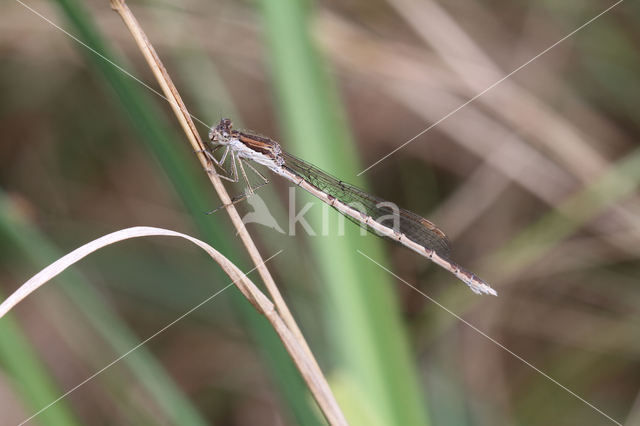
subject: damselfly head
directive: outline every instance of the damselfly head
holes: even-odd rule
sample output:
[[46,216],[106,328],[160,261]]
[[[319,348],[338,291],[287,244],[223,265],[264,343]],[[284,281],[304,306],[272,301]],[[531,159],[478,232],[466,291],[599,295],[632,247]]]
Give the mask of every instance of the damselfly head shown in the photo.
[[212,127],[209,133],[209,138],[212,142],[217,143],[223,144],[227,141],[231,134],[232,130],[232,124],[231,120],[227,118],[223,118],[217,126]]

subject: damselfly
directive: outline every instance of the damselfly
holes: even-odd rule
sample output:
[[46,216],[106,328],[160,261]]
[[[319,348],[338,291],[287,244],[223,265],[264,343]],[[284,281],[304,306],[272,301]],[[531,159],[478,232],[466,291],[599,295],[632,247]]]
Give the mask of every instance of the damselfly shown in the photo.
[[[238,168],[249,185],[249,191],[252,191],[244,166],[246,165],[263,179],[265,183],[269,181],[252,166],[250,162],[260,164],[302,188],[337,210],[351,220],[365,227],[372,233],[395,240],[452,273],[476,293],[497,294],[488,284],[473,274],[465,270],[449,259],[449,243],[445,234],[431,222],[412,212],[399,208],[394,204],[381,199],[333,177],[314,166],[282,150],[278,143],[266,137],[245,131],[233,130],[230,119],[222,119],[218,125],[212,128],[209,134],[210,144],[206,151],[207,156],[218,166],[222,168],[226,159],[230,157],[231,176],[220,176],[236,183],[239,179]],[[217,150],[223,150],[219,160],[214,155]]]

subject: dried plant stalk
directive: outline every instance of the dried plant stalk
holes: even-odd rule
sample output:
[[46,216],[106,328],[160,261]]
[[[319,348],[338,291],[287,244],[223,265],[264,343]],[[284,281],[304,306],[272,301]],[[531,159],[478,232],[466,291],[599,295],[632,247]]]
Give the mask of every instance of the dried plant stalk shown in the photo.
[[[307,362],[304,366],[298,366],[313,395],[331,424],[347,424],[345,419],[308,345],[281,295],[256,246],[246,229],[237,211],[217,174],[211,172],[213,165],[203,152],[205,147],[187,109],[163,64],[131,11],[123,0],[111,0],[112,8],[119,13],[147,61],[177,117],[202,166],[206,171],[212,184],[224,205],[228,205],[227,211],[236,230],[247,250],[273,300],[275,306],[290,333],[295,337],[306,356]],[[285,341],[287,348],[293,357],[293,354]]]

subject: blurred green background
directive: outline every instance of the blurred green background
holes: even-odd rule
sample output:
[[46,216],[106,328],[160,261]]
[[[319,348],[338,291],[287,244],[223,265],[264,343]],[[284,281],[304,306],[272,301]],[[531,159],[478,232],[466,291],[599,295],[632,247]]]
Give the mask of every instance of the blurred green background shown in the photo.
[[[297,190],[294,205],[287,183],[274,176],[259,193],[284,233],[258,224],[247,225],[264,257],[285,250],[268,263],[348,419],[354,425],[513,425],[640,424],[640,214],[640,151],[636,140],[640,131],[640,6],[632,1],[620,4],[460,110],[455,110],[613,4],[600,2],[417,1],[413,0],[326,2],[272,0],[249,2],[185,0],[128,2],[195,116],[203,134],[222,117],[279,140],[285,149],[343,179],[431,219],[449,234],[455,260],[493,284],[500,297],[476,296],[452,276],[401,246],[361,234],[350,222],[338,236],[338,213],[329,212],[329,232],[323,232],[323,207],[315,201],[304,218],[318,235],[310,236],[300,224],[290,233],[287,218],[313,199]],[[165,101],[149,89],[159,90],[125,26],[106,1],[6,1],[0,7],[0,293],[5,297],[52,260],[101,235],[134,225],[158,226],[184,232],[209,242],[247,272],[253,267],[224,212],[203,214],[220,204]],[[206,256],[181,241],[156,238],[126,242],[97,252],[24,301],[0,322],[0,424],[20,424],[90,377],[86,383],[30,420],[29,424],[319,425],[325,423],[274,333],[232,287],[133,352],[128,351],[230,282]],[[478,332],[482,331],[592,404],[595,410]],[[434,299],[435,304],[356,251],[361,251]],[[413,141],[359,176],[360,172],[414,137]],[[247,202],[238,205],[241,215],[253,211]],[[228,185],[232,196],[243,191],[242,185]]]

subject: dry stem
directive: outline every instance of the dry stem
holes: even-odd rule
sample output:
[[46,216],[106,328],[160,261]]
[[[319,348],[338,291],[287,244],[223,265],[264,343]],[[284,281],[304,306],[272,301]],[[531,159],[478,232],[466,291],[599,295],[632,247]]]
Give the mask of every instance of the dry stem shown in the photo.
[[[177,90],[157,54],[131,11],[123,0],[111,0],[112,8],[118,12],[135,39],[138,46],[150,66],[181,125],[209,178],[224,205],[230,205],[227,209],[232,222],[248,252],[273,300],[277,310],[289,331],[300,342],[300,346],[307,357],[308,361],[305,366],[297,365],[301,372],[322,410],[332,424],[347,424],[314,357],[278,289],[270,273],[264,264],[263,260],[242,221],[220,179],[215,173],[211,173],[212,164],[203,152],[205,147]],[[319,382],[324,389],[328,392],[322,392],[318,387]],[[313,373],[314,380],[309,379],[309,372]],[[310,371],[304,371],[306,367]]]

